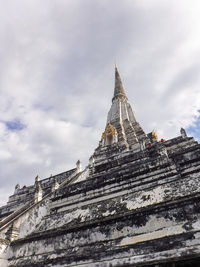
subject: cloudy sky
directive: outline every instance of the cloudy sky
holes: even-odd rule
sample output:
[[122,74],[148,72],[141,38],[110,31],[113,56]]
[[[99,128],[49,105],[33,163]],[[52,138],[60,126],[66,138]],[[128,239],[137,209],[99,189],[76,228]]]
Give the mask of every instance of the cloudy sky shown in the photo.
[[6,203],[8,195],[12,194],[17,183],[29,185],[34,182],[35,175],[39,174],[41,178],[45,178],[52,174],[56,174],[75,167],[75,163],[79,158],[85,165],[97,145],[105,126],[107,113],[110,108],[114,84],[114,63],[117,62],[126,92],[138,120],[146,132],[156,130],[160,138],[170,138],[179,135],[180,127],[185,127],[189,134],[199,137],[200,79],[200,0],[194,0],[95,0],[6,0],[0,0],[1,7],[0,12],[0,206]]

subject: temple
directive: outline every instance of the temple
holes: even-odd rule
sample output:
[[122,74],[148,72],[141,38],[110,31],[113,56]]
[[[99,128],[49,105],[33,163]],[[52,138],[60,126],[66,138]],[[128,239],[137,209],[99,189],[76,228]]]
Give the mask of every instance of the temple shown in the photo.
[[0,208],[0,266],[5,267],[73,266],[88,267],[96,267],[143,266],[159,267],[200,266],[200,145],[181,128],[179,136],[169,140],[159,139],[154,131],[146,134],[137,120],[126,95],[117,67],[115,65],[115,84],[111,107],[108,113],[107,121],[98,145],[94,152],[89,159],[88,165],[82,170],[81,162],[77,161],[75,168],[60,174],[43,179],[37,176],[33,185],[22,188],[17,184],[6,205]]

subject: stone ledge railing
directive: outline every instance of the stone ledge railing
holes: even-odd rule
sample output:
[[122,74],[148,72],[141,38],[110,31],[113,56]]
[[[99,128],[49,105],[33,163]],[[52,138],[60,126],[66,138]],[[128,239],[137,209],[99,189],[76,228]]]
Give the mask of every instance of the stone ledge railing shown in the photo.
[[4,226],[13,219],[17,217],[20,213],[21,214],[28,209],[33,206],[34,202],[34,200],[33,200],[21,208],[15,211],[11,214],[9,215],[4,219],[0,222],[0,231],[4,229],[4,227],[2,226]]
[[[27,212],[31,209],[38,205],[39,205],[45,200],[52,195],[53,192],[51,190],[51,192],[46,194],[41,200],[36,203],[34,199],[32,200],[27,204],[21,208],[15,211],[0,222],[0,232],[13,223],[14,221]],[[75,171],[64,181],[60,184],[59,188],[65,185],[68,185],[75,181],[79,176],[82,172],[77,173],[77,169],[75,169]]]

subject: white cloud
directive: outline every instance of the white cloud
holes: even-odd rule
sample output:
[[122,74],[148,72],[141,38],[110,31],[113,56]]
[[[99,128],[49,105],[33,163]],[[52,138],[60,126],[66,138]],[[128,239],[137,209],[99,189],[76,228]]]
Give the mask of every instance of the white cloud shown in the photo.
[[[139,120],[144,128],[148,132],[155,128],[161,137],[169,138],[178,134],[180,126],[187,127],[195,121],[200,104],[199,76],[200,64],[200,16],[200,6],[199,1],[191,0],[168,1],[144,0],[133,1],[129,0],[119,1],[70,1],[31,1],[15,0],[17,1],[1,1],[0,20],[0,91],[1,95],[0,102],[0,185],[2,190],[7,193],[0,201],[6,201],[7,194],[12,193],[16,183],[27,184],[33,183],[34,177],[38,174],[43,178],[48,175],[64,171],[75,166],[75,162],[80,159],[86,163],[88,158],[97,145],[106,122],[106,116],[110,106],[113,92],[114,76],[114,62],[117,61],[126,92]],[[18,119],[26,127],[20,131],[9,131],[3,122]]]

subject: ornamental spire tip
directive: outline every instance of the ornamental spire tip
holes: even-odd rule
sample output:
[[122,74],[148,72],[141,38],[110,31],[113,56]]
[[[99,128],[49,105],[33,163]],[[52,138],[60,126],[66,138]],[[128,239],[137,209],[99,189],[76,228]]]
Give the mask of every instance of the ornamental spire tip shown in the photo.
[[114,93],[113,100],[117,98],[122,98],[127,99],[122,83],[117,67],[116,62],[115,64],[115,84]]

